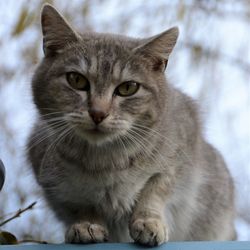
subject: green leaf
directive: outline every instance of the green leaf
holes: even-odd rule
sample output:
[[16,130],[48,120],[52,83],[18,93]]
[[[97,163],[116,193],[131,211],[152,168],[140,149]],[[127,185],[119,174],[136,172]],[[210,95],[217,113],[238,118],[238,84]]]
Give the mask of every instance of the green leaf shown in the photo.
[[0,245],[9,245],[18,244],[18,239],[17,241],[16,235],[15,237],[12,233],[5,231],[0,231]]

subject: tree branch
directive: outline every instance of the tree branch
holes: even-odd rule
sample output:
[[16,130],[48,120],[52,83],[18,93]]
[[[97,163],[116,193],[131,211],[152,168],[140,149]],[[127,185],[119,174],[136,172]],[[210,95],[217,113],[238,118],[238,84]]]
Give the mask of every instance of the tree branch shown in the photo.
[[0,223],[0,227],[4,225],[14,219],[18,217],[20,217],[20,215],[28,210],[30,210],[34,207],[37,202],[34,202],[30,204],[30,205],[23,209],[19,209],[13,216]]

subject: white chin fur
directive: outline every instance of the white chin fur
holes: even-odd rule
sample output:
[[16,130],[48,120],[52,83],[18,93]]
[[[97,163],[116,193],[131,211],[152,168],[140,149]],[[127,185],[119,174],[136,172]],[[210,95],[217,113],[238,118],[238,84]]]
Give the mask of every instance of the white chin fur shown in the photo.
[[94,134],[82,133],[81,137],[85,139],[85,140],[89,142],[88,143],[93,145],[100,146],[107,143],[112,142],[116,136],[115,136],[111,134]]
[[77,134],[82,138],[88,142],[90,144],[94,146],[102,146],[108,143],[112,143],[119,135],[120,134],[113,132],[115,133],[110,133],[98,132],[94,133],[94,132],[89,133],[88,131],[77,131]]

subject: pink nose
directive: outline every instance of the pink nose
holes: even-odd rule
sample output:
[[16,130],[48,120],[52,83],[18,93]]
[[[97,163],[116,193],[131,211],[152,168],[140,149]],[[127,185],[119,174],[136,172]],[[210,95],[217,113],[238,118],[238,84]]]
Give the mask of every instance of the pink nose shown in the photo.
[[90,116],[95,123],[97,125],[103,121],[109,114],[101,110],[95,109],[91,109],[88,111]]

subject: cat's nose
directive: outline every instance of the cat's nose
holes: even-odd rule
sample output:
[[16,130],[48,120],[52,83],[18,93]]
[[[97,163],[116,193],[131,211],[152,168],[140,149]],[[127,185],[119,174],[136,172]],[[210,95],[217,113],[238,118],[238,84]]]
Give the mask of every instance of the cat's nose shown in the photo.
[[103,121],[109,114],[108,113],[98,109],[91,109],[88,111],[90,116],[95,123],[97,125]]

